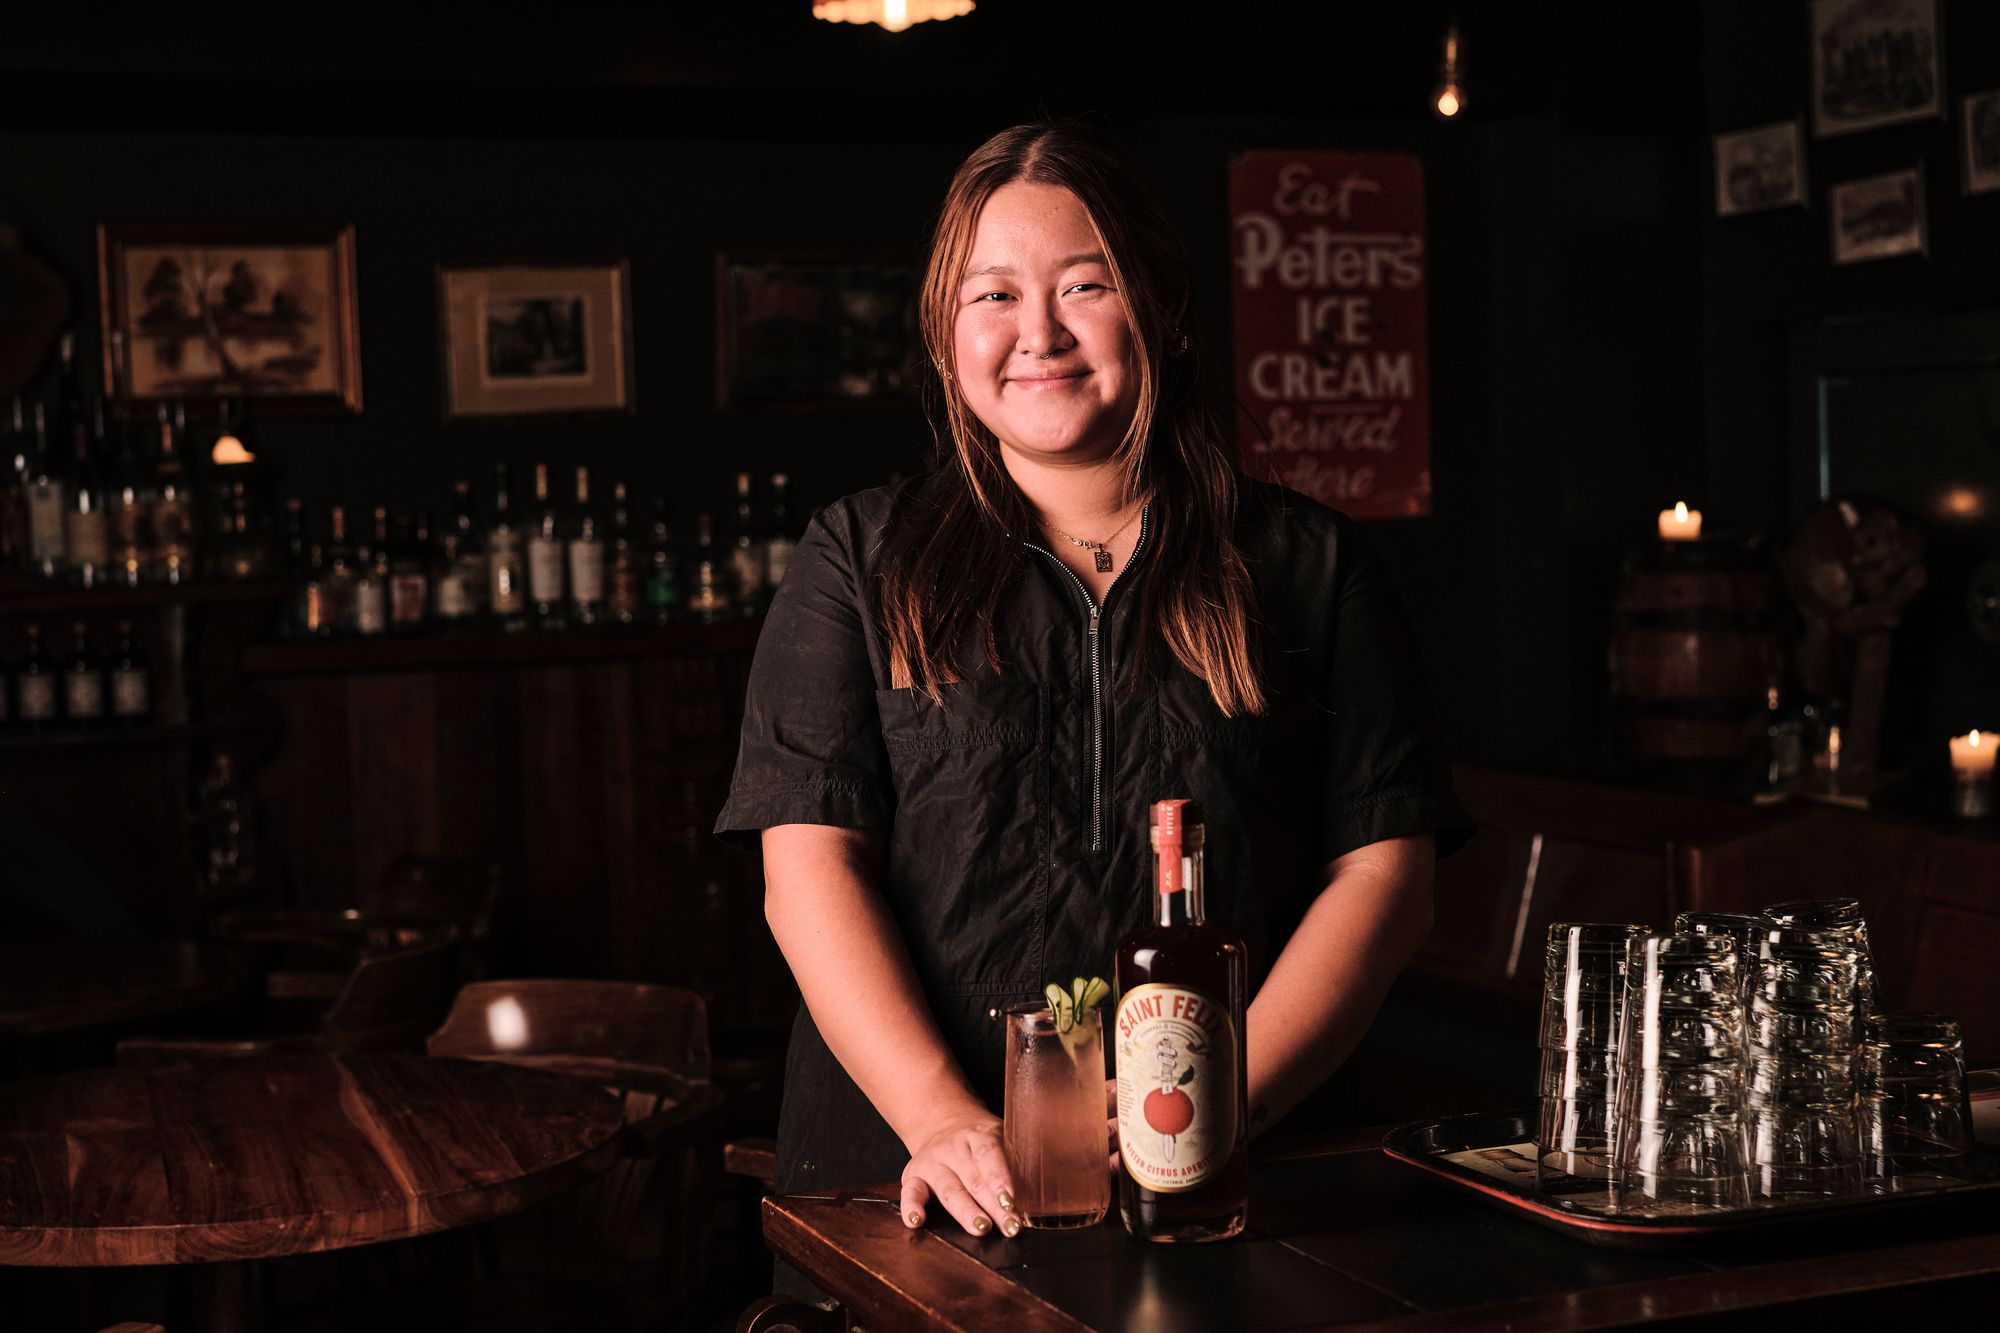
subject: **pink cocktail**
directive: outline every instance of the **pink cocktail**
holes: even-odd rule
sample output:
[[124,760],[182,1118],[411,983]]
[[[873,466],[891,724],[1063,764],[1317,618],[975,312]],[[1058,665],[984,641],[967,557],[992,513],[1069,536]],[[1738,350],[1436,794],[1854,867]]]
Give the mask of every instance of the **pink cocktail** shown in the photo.
[[1093,1006],[1078,1024],[1061,1033],[1048,1006],[1023,1005],[1007,1011],[1007,1059],[1004,1090],[1004,1148],[1014,1177],[1016,1210],[1030,1226],[1053,1229],[1087,1227],[1101,1222],[1109,1207],[1110,1188],[1101,1012]]

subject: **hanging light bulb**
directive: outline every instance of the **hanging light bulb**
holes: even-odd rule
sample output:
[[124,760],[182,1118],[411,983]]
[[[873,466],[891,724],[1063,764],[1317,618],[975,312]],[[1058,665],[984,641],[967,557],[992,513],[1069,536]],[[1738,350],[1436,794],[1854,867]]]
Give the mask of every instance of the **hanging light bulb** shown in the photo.
[[1459,30],[1454,22],[1447,29],[1444,40],[1444,54],[1440,72],[1440,81],[1434,94],[1433,109],[1440,118],[1451,119],[1463,112],[1466,100],[1462,82],[1462,69]]
[[874,23],[892,32],[900,32],[917,23],[961,17],[975,9],[974,0],[813,0],[813,17],[829,22]]

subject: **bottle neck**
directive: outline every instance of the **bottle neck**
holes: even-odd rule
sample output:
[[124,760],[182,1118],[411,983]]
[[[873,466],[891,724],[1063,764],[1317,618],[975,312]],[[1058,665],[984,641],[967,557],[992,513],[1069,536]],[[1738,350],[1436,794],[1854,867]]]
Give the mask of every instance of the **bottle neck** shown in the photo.
[[1161,926],[1202,925],[1205,921],[1205,894],[1203,852],[1198,846],[1192,849],[1182,848],[1170,855],[1154,854],[1152,922]]

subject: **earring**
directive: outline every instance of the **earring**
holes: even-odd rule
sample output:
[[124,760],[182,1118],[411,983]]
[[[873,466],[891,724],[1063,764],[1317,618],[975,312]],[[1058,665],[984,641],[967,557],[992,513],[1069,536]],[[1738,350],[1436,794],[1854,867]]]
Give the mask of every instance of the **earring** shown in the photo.
[[1178,356],[1186,353],[1189,348],[1189,338],[1184,330],[1176,327],[1169,336],[1167,343],[1167,350],[1170,355]]

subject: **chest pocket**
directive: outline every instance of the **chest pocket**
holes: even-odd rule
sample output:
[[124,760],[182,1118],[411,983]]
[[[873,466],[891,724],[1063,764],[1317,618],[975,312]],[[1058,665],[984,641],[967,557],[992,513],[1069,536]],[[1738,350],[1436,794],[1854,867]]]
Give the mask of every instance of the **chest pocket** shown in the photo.
[[1046,731],[1045,689],[1032,681],[1003,679],[968,682],[941,687],[942,704],[916,689],[876,690],[876,702],[885,746],[891,755],[994,746],[1031,747],[1040,743]]

